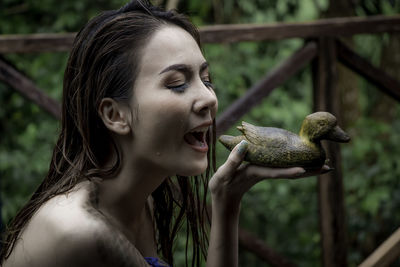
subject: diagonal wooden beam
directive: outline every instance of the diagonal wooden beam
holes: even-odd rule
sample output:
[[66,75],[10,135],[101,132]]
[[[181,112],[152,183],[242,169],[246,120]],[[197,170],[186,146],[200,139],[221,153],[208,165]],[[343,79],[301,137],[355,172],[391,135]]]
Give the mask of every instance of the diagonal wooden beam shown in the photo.
[[[277,40],[292,38],[316,38],[322,36],[342,36],[369,33],[400,32],[400,15],[392,16],[380,16],[358,17],[334,18],[324,19],[308,22],[283,23],[261,24],[240,24],[220,25],[204,26],[199,28],[201,38],[203,43],[229,43],[245,41],[254,41]],[[53,34],[49,33],[47,34],[9,35],[0,35],[0,53],[21,53],[40,52],[69,51],[71,47],[76,33]]]
[[299,50],[273,70],[268,73],[268,75],[247,91],[244,96],[241,97],[228,107],[217,119],[217,137],[227,130],[252,108],[261,102],[263,98],[267,96],[274,89],[278,87],[309,63],[317,54],[317,45],[313,42],[309,42],[304,47]]
[[400,257],[400,227],[395,232],[376,249],[368,258],[359,265],[359,267],[384,267],[388,266]]
[[0,57],[0,81],[4,82],[13,88],[23,96],[28,99],[35,103],[56,118],[59,119],[61,118],[61,107],[59,103],[55,100],[47,95],[41,90],[28,78],[17,70],[12,64],[8,62],[4,59]]
[[386,72],[381,69],[374,66],[369,62],[360,56],[351,49],[341,42],[337,40],[336,44],[337,46],[338,58],[340,62],[355,72],[362,76],[367,80],[376,86],[385,93],[400,102],[400,82],[386,73]]

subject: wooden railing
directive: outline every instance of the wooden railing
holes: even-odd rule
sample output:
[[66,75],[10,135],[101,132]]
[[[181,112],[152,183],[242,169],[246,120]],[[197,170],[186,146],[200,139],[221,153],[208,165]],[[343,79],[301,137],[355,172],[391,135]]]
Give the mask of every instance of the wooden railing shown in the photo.
[[[293,23],[261,24],[245,24],[217,25],[201,27],[200,30],[201,38],[203,43],[229,43],[245,41],[256,41],[277,40],[293,38],[300,38],[304,39],[313,38],[317,38],[325,36],[336,37],[353,35],[358,34],[368,34],[400,31],[400,16],[375,16],[364,18],[358,17],[325,19],[311,22]],[[38,34],[16,35],[6,35],[0,36],[0,54],[5,53],[25,53],[36,52],[69,51],[76,33],[66,33],[64,34]]]
[[[400,16],[376,16],[364,18],[340,18],[320,20],[314,22],[298,23],[284,23],[261,25],[221,25],[209,26],[200,28],[201,36],[203,43],[227,43],[245,41],[258,41],[275,40],[291,38],[302,38],[307,40],[302,48],[270,72],[223,112],[217,119],[218,134],[222,133],[234,124],[253,107],[258,104],[274,89],[278,87],[308,64],[312,63],[314,91],[314,110],[324,110],[338,115],[337,103],[339,94],[335,85],[337,62],[340,62],[372,83],[384,93],[400,102],[400,84],[398,80],[390,76],[380,69],[375,67],[341,42],[339,37],[360,34],[370,34],[400,32]],[[323,266],[347,266],[347,257],[345,219],[345,212],[343,200],[343,186],[339,145],[330,143],[326,148],[327,152],[335,171],[318,178],[318,186]],[[0,35],[0,54],[9,53],[20,53],[70,51],[75,33],[59,34]],[[0,57],[0,80],[6,83],[30,100],[37,104],[56,118],[60,119],[60,106],[58,102],[44,94],[32,81],[22,74],[11,64]],[[261,259],[274,266],[294,266],[296,265],[274,251],[253,234],[243,229],[239,229],[239,237],[241,246],[253,252]],[[400,235],[398,230],[386,241],[367,259],[362,263],[361,267],[374,266],[386,266],[400,256]]]

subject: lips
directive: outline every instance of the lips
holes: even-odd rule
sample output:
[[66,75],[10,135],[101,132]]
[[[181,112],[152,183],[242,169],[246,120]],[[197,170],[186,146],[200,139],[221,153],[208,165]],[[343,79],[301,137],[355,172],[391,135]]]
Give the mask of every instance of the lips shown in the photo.
[[206,140],[206,133],[211,123],[207,122],[195,128],[189,132],[184,135],[184,138],[185,142],[195,150],[199,152],[206,153],[208,150],[208,146]]

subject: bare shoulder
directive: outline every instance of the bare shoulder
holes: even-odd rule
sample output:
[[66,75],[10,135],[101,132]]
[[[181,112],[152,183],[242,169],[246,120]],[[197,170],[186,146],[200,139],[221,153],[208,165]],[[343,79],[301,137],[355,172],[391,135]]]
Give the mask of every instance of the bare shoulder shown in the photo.
[[83,188],[65,195],[61,195],[53,198],[39,209],[22,233],[9,259],[5,262],[4,267],[35,266],[47,267],[45,266],[56,266],[60,267],[67,266],[147,266],[139,252],[123,236],[116,232],[103,221],[93,216],[86,206],[88,192]]

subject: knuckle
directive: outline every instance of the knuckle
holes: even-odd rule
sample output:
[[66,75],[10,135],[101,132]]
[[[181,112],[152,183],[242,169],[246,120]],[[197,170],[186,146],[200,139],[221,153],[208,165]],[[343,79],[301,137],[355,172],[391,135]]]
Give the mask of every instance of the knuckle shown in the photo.
[[220,167],[224,166],[222,167],[227,170],[229,172],[235,171],[237,169],[241,162],[237,157],[229,157],[228,160]]
[[225,164],[224,164],[220,166],[214,174],[214,177],[218,178],[224,176]]
[[240,157],[234,153],[232,153],[228,158],[227,162],[231,162],[229,163],[235,165],[233,166],[238,166],[242,161]]
[[287,173],[283,172],[285,171],[279,170],[275,170],[270,174],[274,177],[270,177],[275,179],[277,178],[281,178],[287,176]]

